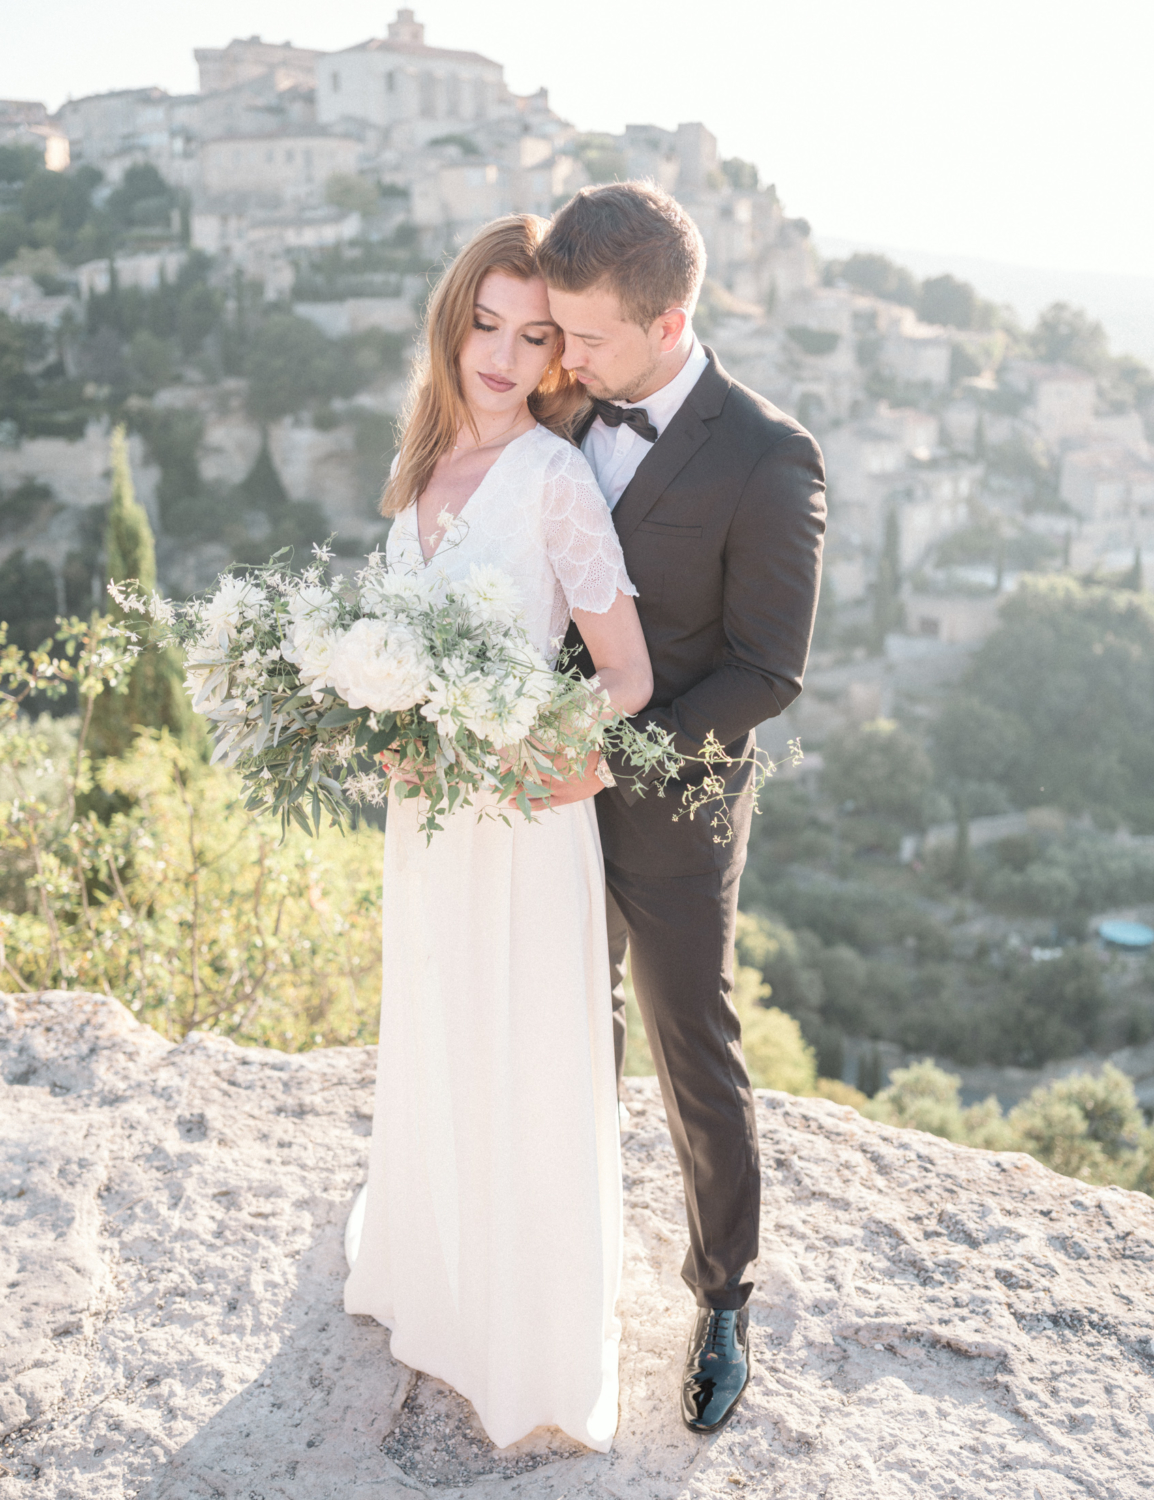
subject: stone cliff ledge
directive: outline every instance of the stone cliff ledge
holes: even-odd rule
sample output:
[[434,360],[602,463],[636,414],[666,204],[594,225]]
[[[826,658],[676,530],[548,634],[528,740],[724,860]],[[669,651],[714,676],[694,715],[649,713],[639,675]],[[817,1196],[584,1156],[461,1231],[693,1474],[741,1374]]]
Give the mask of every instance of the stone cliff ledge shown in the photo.
[[765,1212],[752,1318],[757,1370],[739,1417],[713,1441],[691,1439],[675,1416],[679,1361],[692,1308],[677,1273],[684,1241],[680,1183],[654,1081],[631,1082],[632,1127],[623,1138],[627,1206],[621,1428],[611,1456],[591,1455],[546,1430],[509,1450],[493,1450],[458,1396],[390,1360],[385,1330],[341,1312],[343,1222],[364,1173],[376,1049],[330,1049],[292,1057],[197,1034],[173,1047],[105,996],[56,993],[0,997],[2,1267],[0,1500],[161,1500],[569,1499],[588,1497],[822,1496],[834,1500],[923,1495],[1044,1499],[1149,1495],[1154,1485],[1154,1202],[1135,1194],[1058,1177],[1024,1156],[983,1153],[866,1121],[846,1107],[766,1092],[759,1097]]

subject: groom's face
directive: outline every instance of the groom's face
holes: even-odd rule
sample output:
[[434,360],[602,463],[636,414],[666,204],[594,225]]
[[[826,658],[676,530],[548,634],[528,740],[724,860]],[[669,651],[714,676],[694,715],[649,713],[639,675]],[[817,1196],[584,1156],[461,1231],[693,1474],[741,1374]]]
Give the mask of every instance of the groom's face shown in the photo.
[[678,308],[672,320],[665,314],[646,329],[624,318],[617,296],[605,287],[594,287],[582,292],[566,292],[550,287],[548,293],[551,316],[564,333],[563,367],[572,372],[592,396],[607,400],[639,401],[664,383],[662,356],[676,346],[685,324],[685,314]]

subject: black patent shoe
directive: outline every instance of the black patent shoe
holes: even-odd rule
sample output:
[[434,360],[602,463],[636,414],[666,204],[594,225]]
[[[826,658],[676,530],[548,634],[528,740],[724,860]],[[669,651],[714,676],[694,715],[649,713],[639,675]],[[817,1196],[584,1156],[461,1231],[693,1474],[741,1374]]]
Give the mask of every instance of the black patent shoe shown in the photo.
[[693,1432],[707,1434],[719,1430],[733,1414],[750,1377],[747,1309],[731,1310],[699,1308],[689,1342],[681,1395],[681,1412],[684,1423]]

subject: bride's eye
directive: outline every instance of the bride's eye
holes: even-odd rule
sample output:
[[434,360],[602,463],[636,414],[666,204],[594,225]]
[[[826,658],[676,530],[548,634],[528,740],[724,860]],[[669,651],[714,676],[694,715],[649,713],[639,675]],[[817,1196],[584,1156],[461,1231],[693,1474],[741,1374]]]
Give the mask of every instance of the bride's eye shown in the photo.
[[524,335],[526,341],[532,345],[539,347],[544,346],[547,341],[546,337],[535,338],[527,335]]
[[483,324],[479,319],[475,318],[473,325],[474,329],[480,331],[491,332],[496,331],[496,326]]

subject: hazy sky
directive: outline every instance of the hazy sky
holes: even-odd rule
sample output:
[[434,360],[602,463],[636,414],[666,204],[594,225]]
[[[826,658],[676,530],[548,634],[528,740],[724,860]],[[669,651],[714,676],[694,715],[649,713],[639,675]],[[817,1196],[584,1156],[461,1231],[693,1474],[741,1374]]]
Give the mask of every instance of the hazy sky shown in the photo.
[[[554,107],[584,129],[619,130],[626,121],[671,125],[701,119],[717,134],[723,153],[752,159],[777,186],[789,212],[809,217],[818,233],[1041,266],[1154,276],[1154,0],[755,0],[590,0],[571,6],[520,0],[422,0],[415,7],[431,44],[476,49],[504,63],[509,84],[520,93],[548,85]],[[396,10],[357,0],[105,0],[59,0],[39,5],[1,0],[0,97],[43,99],[53,108],[66,97],[153,83],[177,92],[196,89],[192,47],[220,45],[241,34],[333,50],[382,33]]]

